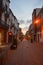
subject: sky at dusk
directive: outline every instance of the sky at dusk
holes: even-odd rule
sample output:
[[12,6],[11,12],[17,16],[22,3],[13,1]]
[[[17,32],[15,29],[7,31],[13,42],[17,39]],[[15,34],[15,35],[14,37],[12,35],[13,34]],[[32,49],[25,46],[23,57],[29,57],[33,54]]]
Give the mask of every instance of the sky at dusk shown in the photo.
[[32,13],[34,8],[38,8],[42,7],[43,3],[43,0],[11,0],[10,5],[10,7],[12,11],[18,20],[18,22],[21,24],[19,26],[21,27],[24,34],[26,34],[24,33],[28,30],[30,23],[31,25],[32,19]]

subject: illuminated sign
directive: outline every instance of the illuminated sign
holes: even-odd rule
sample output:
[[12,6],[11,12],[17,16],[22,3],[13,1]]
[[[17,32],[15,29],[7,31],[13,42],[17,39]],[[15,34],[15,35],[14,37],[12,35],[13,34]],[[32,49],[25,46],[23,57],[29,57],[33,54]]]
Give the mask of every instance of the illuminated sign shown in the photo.
[[9,35],[12,35],[12,32],[8,32]]

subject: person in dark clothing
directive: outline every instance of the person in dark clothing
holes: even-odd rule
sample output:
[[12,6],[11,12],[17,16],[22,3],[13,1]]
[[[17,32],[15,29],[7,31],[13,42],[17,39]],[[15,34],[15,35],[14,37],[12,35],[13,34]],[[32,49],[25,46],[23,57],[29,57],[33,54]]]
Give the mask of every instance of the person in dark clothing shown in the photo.
[[14,35],[13,40],[13,42],[11,48],[17,48],[17,39]]

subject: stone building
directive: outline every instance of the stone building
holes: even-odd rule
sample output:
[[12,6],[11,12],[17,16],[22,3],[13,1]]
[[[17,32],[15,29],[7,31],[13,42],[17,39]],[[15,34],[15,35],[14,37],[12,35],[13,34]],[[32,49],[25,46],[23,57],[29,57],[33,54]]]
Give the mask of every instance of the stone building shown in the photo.
[[33,43],[34,39],[34,25],[31,23],[29,27],[29,31],[30,41],[32,41]]
[[13,35],[16,35],[16,37],[19,30],[19,24],[17,19],[15,15],[14,17],[14,15],[10,8],[9,9],[10,0],[0,0],[0,45],[5,44],[9,42],[9,43],[12,42]]
[[[11,32],[12,34],[12,39],[13,37],[17,37],[17,36],[19,29],[19,24],[17,20],[16,16],[14,16],[13,11],[12,13],[11,9],[9,9],[10,13],[9,14],[9,18],[7,20],[7,24],[9,24],[9,28],[8,32]],[[11,42],[11,41],[10,40],[10,42]]]
[[0,0],[0,45],[7,43],[7,34],[9,27],[9,25],[7,23],[7,19],[9,16],[9,8],[10,0]]
[[38,43],[39,41],[40,43],[42,33],[43,29],[42,31],[43,23],[43,6],[42,8],[38,8],[34,9],[33,13],[32,14],[32,22],[34,26],[34,30],[35,36],[34,37]]

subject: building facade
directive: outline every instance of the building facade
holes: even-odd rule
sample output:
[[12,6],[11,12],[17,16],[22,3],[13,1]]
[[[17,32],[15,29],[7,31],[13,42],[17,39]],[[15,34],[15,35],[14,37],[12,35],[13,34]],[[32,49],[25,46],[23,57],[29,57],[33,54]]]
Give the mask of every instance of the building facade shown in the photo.
[[[3,44],[7,43],[7,34],[9,26],[7,23],[7,19],[9,16],[9,5],[8,5],[10,2],[10,0],[0,0],[0,45]],[[7,8],[6,9],[6,7],[7,7]]]
[[39,41],[40,43],[40,39],[41,40],[43,36],[42,37],[43,34],[42,33],[43,29],[42,31],[43,23],[43,6],[42,8],[38,8],[34,9],[33,13],[32,14],[32,22],[34,26],[34,31],[35,35],[34,37],[38,43]]
[[30,24],[29,29],[30,41],[33,42],[34,42],[34,25],[32,24]]
[[0,45],[4,44],[11,43],[14,35],[18,36],[17,35],[18,31],[19,31],[19,24],[17,19],[15,15],[14,17],[14,15],[9,7],[10,1],[11,0],[0,0]]
[[17,35],[19,30],[19,26],[16,16],[14,16],[13,11],[12,13],[11,9],[9,9],[10,13],[9,12],[9,17],[7,23],[9,24],[9,28],[8,32],[11,32],[12,34],[12,40],[14,36],[15,37],[16,37],[17,40]]

